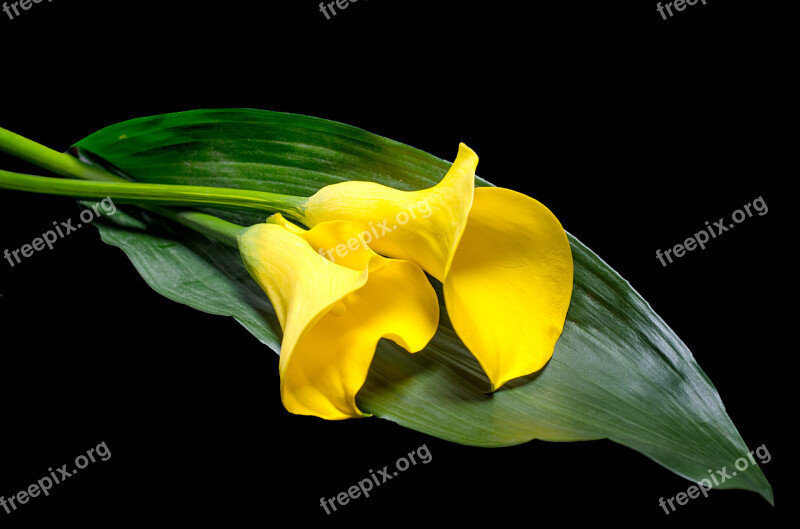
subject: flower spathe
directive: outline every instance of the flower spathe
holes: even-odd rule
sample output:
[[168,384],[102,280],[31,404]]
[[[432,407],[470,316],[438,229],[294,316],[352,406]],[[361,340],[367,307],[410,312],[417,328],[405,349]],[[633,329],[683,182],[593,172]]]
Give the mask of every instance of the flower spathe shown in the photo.
[[239,235],[239,247],[246,269],[268,296],[274,307],[284,333],[280,357],[281,398],[286,409],[292,413],[317,416],[326,419],[341,419],[366,415],[357,408],[355,396],[364,383],[379,340],[387,337],[410,352],[422,350],[438,328],[439,309],[437,298],[424,273],[413,263],[381,257],[365,246],[348,253],[343,266],[321,256],[310,243],[336,245],[352,236],[357,226],[344,222],[323,223],[308,232],[275,215],[265,223],[252,226]]
[[370,182],[347,181],[322,188],[306,202],[304,214],[308,224],[314,226],[337,219],[355,223],[364,234],[372,234],[369,246],[382,255],[414,262],[443,283],[447,310],[456,332],[477,359],[490,380],[493,391],[514,378],[538,371],[546,364],[562,331],[572,292],[573,268],[571,251],[565,231],[555,216],[537,200],[511,190],[492,187],[474,188],[478,156],[462,142],[455,161],[441,182],[432,188],[416,191],[402,191]]

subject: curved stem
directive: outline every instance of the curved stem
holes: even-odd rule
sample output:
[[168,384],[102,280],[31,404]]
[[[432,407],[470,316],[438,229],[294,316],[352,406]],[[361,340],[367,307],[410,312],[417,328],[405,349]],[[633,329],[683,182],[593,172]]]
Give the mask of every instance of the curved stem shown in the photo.
[[95,182],[79,182],[0,171],[0,187],[33,192],[89,198],[106,198],[128,202],[173,205],[209,205],[270,212],[279,212],[296,221],[304,222],[304,204],[307,198],[265,192],[204,186],[190,186],[163,184],[147,184],[130,182],[108,171],[88,164],[66,153],[60,153],[0,127],[0,150],[27,161],[60,175]]
[[124,181],[116,182],[104,181],[100,182],[71,180],[21,174],[0,170],[0,188],[46,194],[97,199],[108,197],[118,202],[156,204],[178,206],[217,206],[264,211],[281,211],[294,218],[302,217],[302,205],[306,199],[297,197],[254,191],[213,187],[137,183]]
[[87,180],[114,182],[112,181],[124,181],[124,179],[100,168],[94,167],[81,161],[74,157],[64,153],[60,153],[22,136],[0,127],[0,150],[60,175]]
[[89,182],[25,175],[0,170],[0,188],[49,194],[72,196],[76,198],[89,198],[93,199],[110,198],[125,202],[129,198],[142,208],[168,218],[229,246],[238,247],[237,237],[245,228],[211,215],[195,211],[163,207],[155,205],[165,203],[201,203],[190,199],[182,200],[169,198],[169,193],[157,189],[171,186],[113,182]]
[[196,211],[186,210],[156,206],[139,206],[143,208],[172,220],[227,245],[238,249],[238,237],[246,228],[211,215]]
[[[85,198],[109,198],[125,201],[129,198],[140,207],[181,224],[229,246],[238,248],[238,235],[246,228],[211,215],[195,211],[164,207],[154,204],[218,204],[217,199],[224,202],[234,200],[238,203],[244,197],[247,207],[290,208],[302,212],[303,198],[256,192],[247,193],[250,201],[238,190],[192,186],[177,186],[133,183],[103,169],[89,165],[70,155],[58,152],[0,127],[0,150],[60,175],[89,181],[78,181],[19,174],[0,170],[0,188]],[[189,188],[176,191],[175,187]]]

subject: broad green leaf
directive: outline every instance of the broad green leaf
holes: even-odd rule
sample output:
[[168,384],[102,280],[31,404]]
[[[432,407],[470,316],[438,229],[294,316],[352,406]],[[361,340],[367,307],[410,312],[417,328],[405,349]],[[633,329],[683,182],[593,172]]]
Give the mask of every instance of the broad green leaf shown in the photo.
[[[501,390],[487,396],[488,380],[455,334],[443,309],[440,330],[424,352],[411,355],[387,341],[381,341],[366,385],[359,394],[359,407],[403,426],[458,443],[488,447],[519,444],[532,439],[568,441],[608,438],[638,451],[693,482],[708,477],[708,470],[730,467],[749,451],[727,414],[716,390],[697,364],[686,346],[630,285],[584,245],[570,235],[575,265],[574,290],[566,325],[550,363],[539,373],[512,382]],[[348,179],[368,180],[403,189],[421,189],[439,182],[450,164],[413,148],[343,124],[306,116],[242,109],[194,111],[137,119],[107,127],[76,144],[77,152],[88,159],[111,166],[139,181],[220,186],[308,196],[324,185]],[[99,227],[104,241],[122,248],[148,283],[161,294],[202,311],[234,317],[262,342],[279,351],[280,329],[267,300],[245,271],[235,252],[155,218],[119,215]],[[772,491],[761,471],[755,464],[720,486],[753,490],[772,502]],[[208,209],[215,214],[246,226],[263,220],[265,215]],[[477,185],[491,185],[478,178]]]

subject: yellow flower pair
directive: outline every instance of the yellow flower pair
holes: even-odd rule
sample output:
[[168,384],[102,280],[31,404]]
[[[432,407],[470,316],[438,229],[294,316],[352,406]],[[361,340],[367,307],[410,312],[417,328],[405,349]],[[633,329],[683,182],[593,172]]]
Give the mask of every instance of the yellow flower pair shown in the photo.
[[406,192],[369,182],[352,181],[326,186],[307,200],[303,215],[311,230],[304,230],[275,215],[265,223],[251,227],[238,239],[246,268],[272,300],[284,331],[280,363],[282,400],[289,412],[338,419],[362,415],[355,403],[355,395],[363,385],[379,339],[385,336],[412,352],[422,350],[437,330],[439,311],[436,295],[422,270],[443,283],[447,311],[456,332],[484,369],[494,391],[510,380],[539,370],[546,364],[561,333],[571,296],[573,273],[572,257],[566,234],[556,217],[537,200],[504,188],[474,188],[477,155],[462,143],[455,161],[441,182],[430,189]]

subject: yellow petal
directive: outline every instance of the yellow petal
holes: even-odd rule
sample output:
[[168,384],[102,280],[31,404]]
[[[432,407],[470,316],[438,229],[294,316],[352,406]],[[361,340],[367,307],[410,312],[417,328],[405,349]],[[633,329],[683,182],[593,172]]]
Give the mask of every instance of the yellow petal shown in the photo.
[[[572,291],[572,258],[566,234],[557,219],[542,204],[522,194],[499,188],[473,188],[478,156],[462,143],[457,158],[443,180],[431,189],[406,192],[367,182],[345,182],[323,188],[306,203],[305,218],[311,226],[335,219],[345,219],[358,225],[371,248],[384,255],[413,261],[444,284],[446,305],[456,332],[479,361],[496,389],[508,380],[540,370],[552,355],[555,342],[561,334]],[[408,211],[421,209],[425,215],[409,215]]]
[[413,352],[422,349],[432,337],[438,325],[439,308],[435,293],[421,270],[414,263],[385,259],[364,248],[363,252],[353,252],[351,264],[359,260],[361,267],[354,269],[334,263],[324,258],[309,244],[309,240],[338,244],[342,236],[350,237],[354,232],[344,223],[327,223],[307,232],[274,215],[267,224],[252,226],[240,238],[240,249],[247,269],[273,302],[284,332],[280,361],[281,394],[284,405],[292,413],[317,416],[327,419],[340,419],[365,415],[356,407],[355,396],[364,383],[378,342],[384,336]]
[[268,218],[267,222],[280,224],[290,231],[305,239],[318,254],[335,263],[354,270],[362,270],[370,266],[370,262],[374,266],[378,263],[383,264],[384,258],[374,259],[380,256],[371,249],[365,239],[358,224],[348,221],[333,221],[320,223],[309,230],[305,230],[293,224],[277,213]]
[[358,225],[366,243],[379,254],[413,261],[434,277],[442,281],[464,229],[472,202],[477,155],[462,143],[455,161],[441,182],[432,188],[418,191],[401,191],[371,182],[351,181],[330,185],[320,190],[306,202],[305,220],[312,226],[331,220],[346,220]]
[[449,316],[458,335],[478,360],[491,381],[494,390],[509,380],[535,372],[542,368],[552,355],[555,344],[562,331],[571,296],[573,280],[573,261],[566,233],[557,219],[544,205],[529,197],[505,188],[477,188],[467,225],[444,284],[445,299]]

